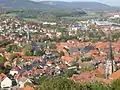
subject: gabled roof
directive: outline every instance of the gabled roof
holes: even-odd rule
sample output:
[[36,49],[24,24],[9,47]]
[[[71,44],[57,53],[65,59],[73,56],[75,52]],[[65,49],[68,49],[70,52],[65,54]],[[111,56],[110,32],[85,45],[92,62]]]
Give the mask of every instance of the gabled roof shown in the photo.
[[28,78],[24,77],[21,77],[19,80],[19,81],[24,82],[28,81],[28,82],[32,83],[31,82]]
[[95,70],[96,72],[97,73],[103,75],[104,75],[104,69],[100,67]]
[[20,68],[16,66],[17,67],[12,68],[11,71],[19,71],[20,69]]
[[109,76],[109,79],[115,80],[120,78],[120,70],[117,71],[113,73]]
[[99,49],[103,48],[107,48],[108,47],[108,43],[99,42],[95,44],[96,49],[97,48],[101,48]]
[[1,73],[0,76],[0,81],[3,81],[7,76],[3,73]]
[[89,53],[94,54],[99,54],[99,51],[97,50],[90,50]]
[[83,49],[86,51],[94,50],[96,49],[92,46],[87,46]]
[[25,86],[23,90],[34,90],[33,87],[26,85],[28,86]]
[[79,51],[80,50],[76,47],[74,48],[70,48],[68,52],[71,53]]
[[23,59],[33,59],[35,57],[31,56],[22,56]]
[[74,58],[67,56],[63,56],[60,58],[64,61],[69,61],[70,62],[74,60]]
[[112,81],[109,79],[102,78],[96,77],[92,79],[99,82],[102,82],[106,84],[111,84]]
[[85,82],[89,82],[91,78],[93,75],[91,72],[84,72],[80,74],[73,74],[73,76],[69,79],[72,80],[79,81],[83,83]]
[[73,76],[69,79],[72,80],[79,81],[83,83],[86,82],[90,82],[88,81],[95,80],[93,79],[97,76],[95,75],[104,75],[104,69],[103,69],[99,67],[99,68],[96,69],[91,71],[87,71],[80,74],[73,74]]
[[3,51],[7,48],[0,48],[0,51]]
[[11,66],[11,63],[8,61],[7,60],[4,64],[4,67],[9,66]]
[[11,54],[6,52],[5,54],[4,52],[4,56],[7,58],[11,58],[10,57]]
[[24,55],[24,52],[13,52],[14,54],[23,55]]

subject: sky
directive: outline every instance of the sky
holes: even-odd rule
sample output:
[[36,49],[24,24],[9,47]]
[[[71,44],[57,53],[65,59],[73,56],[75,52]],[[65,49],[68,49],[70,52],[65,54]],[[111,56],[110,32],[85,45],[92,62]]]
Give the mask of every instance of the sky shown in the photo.
[[115,6],[119,6],[120,8],[120,0],[31,0],[34,1],[85,1],[83,2],[88,1],[93,2],[91,1],[100,2],[108,5]]

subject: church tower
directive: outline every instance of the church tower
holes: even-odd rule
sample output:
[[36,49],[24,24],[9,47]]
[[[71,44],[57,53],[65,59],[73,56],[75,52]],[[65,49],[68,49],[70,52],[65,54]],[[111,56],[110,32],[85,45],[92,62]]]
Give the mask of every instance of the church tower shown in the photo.
[[111,39],[111,34],[109,38],[110,39],[109,46],[109,52],[108,52],[106,64],[105,69],[106,78],[108,78],[108,75],[112,74],[116,69],[115,70],[115,66],[114,57],[112,51],[112,45],[110,37]]

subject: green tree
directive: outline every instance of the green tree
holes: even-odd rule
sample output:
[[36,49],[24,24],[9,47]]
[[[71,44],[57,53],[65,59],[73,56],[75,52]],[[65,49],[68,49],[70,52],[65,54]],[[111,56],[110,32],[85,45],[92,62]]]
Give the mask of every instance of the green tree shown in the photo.
[[55,77],[44,77],[46,78],[41,80],[40,79],[41,83],[38,89],[35,90],[80,90],[80,84],[76,83],[73,81],[71,81],[59,76]]
[[26,50],[32,51],[32,45],[26,44],[27,45],[23,46],[22,50],[23,52],[28,51]]
[[1,65],[5,63],[5,61],[6,61],[8,60],[4,57],[0,56],[0,63]]
[[72,77],[73,74],[78,74],[77,71],[76,71],[73,69],[69,69],[65,71],[65,75],[69,78]]
[[120,79],[116,79],[118,80],[113,81],[112,85],[111,85],[113,89],[114,90],[120,90]]
[[60,57],[64,56],[64,52],[63,51],[59,51],[61,52],[59,53]]
[[37,50],[35,54],[37,56],[42,56],[44,53],[44,51],[42,50]]
[[4,57],[0,56],[0,64],[1,68],[0,69],[0,73],[4,73],[4,63],[8,60]]
[[33,45],[28,45],[28,44],[24,46],[22,50],[26,56],[32,56],[33,55],[32,46]]
[[84,62],[90,61],[94,59],[90,57],[88,58],[82,58],[81,61]]
[[13,54],[15,53],[11,54],[10,58],[11,62],[12,63],[15,58],[19,58],[22,57],[18,54]]
[[0,67],[0,73],[4,73],[4,69],[1,69]]
[[11,66],[7,66],[4,70],[5,75],[6,74],[10,74],[9,73],[12,68]]
[[6,48],[7,53],[8,52],[12,52],[17,50],[19,47],[16,45],[7,45]]
[[25,50],[25,55],[28,56],[32,56],[33,54],[33,52],[29,50],[27,50],[26,52]]
[[89,82],[87,83],[86,83],[81,86],[82,88],[82,90],[112,90],[112,87],[111,89],[109,85],[103,85],[102,83],[98,82],[91,83]]

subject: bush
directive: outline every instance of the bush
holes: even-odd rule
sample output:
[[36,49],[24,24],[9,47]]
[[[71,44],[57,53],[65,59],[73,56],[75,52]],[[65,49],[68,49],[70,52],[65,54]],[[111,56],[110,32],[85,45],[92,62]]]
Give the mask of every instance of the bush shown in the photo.
[[70,69],[65,71],[65,76],[69,78],[72,77],[73,74],[78,74],[77,71],[74,70],[74,69]]
[[43,79],[42,78],[41,85],[39,86],[40,87],[35,90],[80,90],[80,86],[79,85],[81,84],[76,83],[73,81],[68,80],[62,77],[58,76],[59,77],[47,77]]
[[112,85],[111,85],[113,89],[114,90],[120,90],[120,79],[116,79],[118,80],[113,81]]
[[98,82],[90,83],[89,82],[87,83],[81,84],[77,82],[72,81],[60,76],[56,76],[58,77],[44,77],[40,79],[40,83],[42,83],[35,89],[38,90],[120,90],[120,89],[113,89],[109,86],[107,85],[103,85],[103,84]]
[[112,90],[112,88],[111,88],[107,85],[103,85],[102,83],[96,82],[94,83],[86,83],[82,85],[81,86],[81,90]]
[[83,62],[87,62],[92,60],[94,59],[90,57],[88,58],[82,58],[81,61]]

